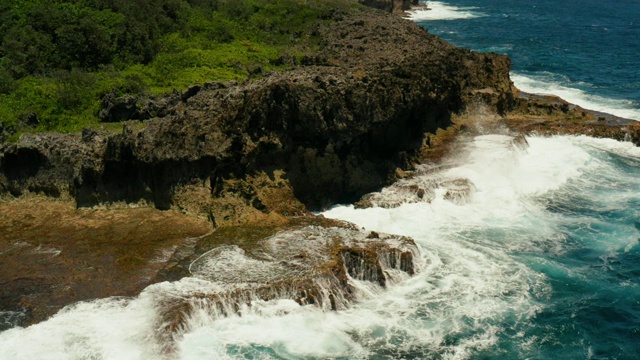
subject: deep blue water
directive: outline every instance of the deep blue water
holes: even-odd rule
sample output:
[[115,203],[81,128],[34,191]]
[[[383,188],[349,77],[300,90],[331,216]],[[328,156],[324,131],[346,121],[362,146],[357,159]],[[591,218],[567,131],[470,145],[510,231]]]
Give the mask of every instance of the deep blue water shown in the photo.
[[[487,0],[483,1],[465,0],[452,1],[432,2],[435,11],[429,20],[416,20],[421,25],[453,44],[483,52],[490,51],[508,55],[512,58],[515,83],[526,91],[535,90],[539,92],[554,93],[586,107],[617,113],[640,121],[640,1],[634,0],[601,1],[591,0],[532,0]],[[439,20],[438,8],[444,5],[448,9],[468,16],[462,19]]]
[[[637,245],[615,248],[621,239],[632,239],[639,236],[640,222],[640,163],[635,159],[608,153],[594,154],[610,167],[609,171],[583,174],[580,179],[571,180],[560,190],[546,194],[547,210],[562,220],[559,229],[564,240],[561,253],[523,253],[518,255],[521,261],[532,269],[547,276],[552,289],[550,298],[541,300],[545,305],[543,310],[524,324],[512,329],[512,334],[532,339],[532,348],[523,352],[521,342],[504,335],[500,337],[500,346],[476,355],[488,358],[508,358],[529,357],[538,359],[581,358],[606,359],[640,359],[640,252]],[[555,94],[586,107],[640,120],[640,0],[599,1],[592,0],[550,1],[454,0],[433,3],[434,13],[416,21],[431,32],[456,45],[484,52],[490,51],[508,55],[513,61],[512,76],[516,85],[526,91]]]

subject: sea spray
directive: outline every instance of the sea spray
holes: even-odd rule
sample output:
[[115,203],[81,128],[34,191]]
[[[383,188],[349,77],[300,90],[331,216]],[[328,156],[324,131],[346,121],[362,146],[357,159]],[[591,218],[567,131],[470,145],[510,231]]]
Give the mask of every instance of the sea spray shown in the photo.
[[[585,137],[528,138],[529,147],[526,151],[509,148],[507,135],[478,136],[464,141],[464,151],[451,158],[440,174],[430,174],[426,176],[467,178],[476,186],[469,201],[461,205],[448,201],[442,192],[429,202],[414,202],[391,208],[374,207],[365,209],[338,207],[324,213],[379,231],[389,231],[411,236],[420,244],[433,267],[426,269],[419,278],[425,281],[419,307],[430,309],[417,317],[428,323],[437,322],[442,338],[433,337],[426,341],[407,337],[400,347],[415,346],[416,352],[398,352],[406,357],[421,354],[444,358],[507,357],[513,358],[540,357],[544,358],[581,357],[598,347],[606,354],[617,354],[629,359],[636,347],[628,344],[634,333],[624,336],[621,344],[597,341],[598,336],[612,337],[591,325],[585,316],[577,324],[570,312],[556,311],[572,304],[574,296],[585,315],[594,311],[580,298],[586,295],[608,310],[607,299],[611,296],[598,290],[595,297],[581,290],[600,286],[618,291],[624,300],[618,311],[629,315],[627,327],[631,329],[635,320],[633,294],[637,293],[637,278],[624,277],[623,281],[591,271],[592,279],[581,275],[581,266],[624,268],[616,254],[637,254],[637,231],[632,220],[637,215],[638,183],[631,174],[640,172],[638,160],[640,153],[632,144]],[[438,305],[447,307],[445,298],[454,303],[448,311],[428,305],[439,292],[446,294]],[[580,337],[572,338],[563,335],[564,322],[589,330],[571,333]],[[428,328],[424,323],[417,333]]]
[[[0,350],[16,359],[38,358],[52,353],[55,358],[94,358],[121,359],[179,357],[180,343],[186,336],[228,318],[264,317],[281,316],[309,307],[321,312],[343,310],[360,300],[376,296],[384,289],[408,279],[422,268],[422,258],[415,244],[411,239],[400,236],[363,231],[347,223],[315,217],[299,221],[317,225],[295,226],[266,238],[250,241],[246,239],[227,239],[228,245],[218,246],[197,256],[187,268],[191,275],[179,281],[159,283],[148,287],[136,298],[113,298],[80,303],[69,306],[49,320],[25,329],[15,328],[0,334]],[[23,347],[47,333],[55,334],[35,347]],[[210,238],[204,235],[196,246],[202,247]],[[118,333],[105,337],[105,331],[119,329]]]
[[478,11],[478,7],[460,7],[449,5],[443,2],[434,1],[430,1],[427,3],[416,7],[408,11],[408,18],[414,21],[435,20],[449,20],[470,19],[486,15]]
[[[640,292],[637,220],[640,216],[640,151],[630,143],[584,137],[527,137],[528,146],[514,146],[515,138],[502,134],[461,138],[457,153],[438,166],[426,165],[404,184],[433,184],[423,178],[439,180],[430,201],[407,201],[390,207],[377,205],[362,209],[339,205],[323,214],[357,223],[363,239],[391,233],[412,237],[421,250],[413,254],[421,259],[415,276],[389,269],[385,271],[388,287],[356,278],[377,274],[357,257],[349,262],[360,264],[345,273],[361,301],[339,311],[324,311],[315,305],[302,305],[294,299],[251,299],[251,305],[239,303],[223,314],[215,314],[206,296],[193,294],[224,294],[229,288],[211,280],[231,275],[207,270],[207,264],[215,266],[218,255],[226,252],[227,265],[242,268],[245,254],[230,246],[201,257],[190,266],[194,277],[152,285],[136,299],[109,299],[73,305],[44,323],[22,329],[17,328],[0,333],[0,350],[14,359],[96,357],[107,359],[176,358],[182,359],[295,358],[438,358],[445,359],[500,358],[583,358],[592,354],[630,359],[639,351],[636,329],[640,314],[637,302]],[[167,304],[160,299],[179,299],[194,304],[173,337],[158,340],[158,314]],[[266,242],[275,252],[291,243],[293,253],[315,248],[294,240],[308,237],[295,232]],[[446,196],[450,186],[444,179],[465,179],[474,186],[462,203]],[[402,255],[392,253],[377,260],[389,266],[402,264]],[[260,266],[254,266],[257,272],[237,273],[245,279],[263,275]],[[312,235],[319,237],[331,235],[331,231]]]

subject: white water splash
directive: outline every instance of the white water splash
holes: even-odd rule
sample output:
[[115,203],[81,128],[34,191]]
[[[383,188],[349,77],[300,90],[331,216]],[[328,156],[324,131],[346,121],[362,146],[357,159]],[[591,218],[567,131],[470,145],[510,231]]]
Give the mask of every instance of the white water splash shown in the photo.
[[[567,191],[585,191],[591,182],[614,175],[606,162],[593,156],[593,152],[605,151],[634,160],[640,159],[640,150],[627,143],[583,137],[528,138],[529,149],[514,149],[511,138],[503,135],[488,135],[470,139],[461,145],[461,150],[443,166],[422,175],[443,178],[466,178],[475,186],[466,202],[451,202],[438,190],[430,201],[408,203],[392,208],[355,209],[351,206],[340,206],[325,212],[325,216],[348,220],[369,230],[412,236],[422,248],[423,268],[417,276],[403,279],[396,286],[384,291],[359,282],[357,290],[373,296],[352,308],[338,312],[322,311],[312,306],[302,306],[291,300],[258,301],[225,318],[215,318],[205,311],[193,313],[184,332],[175,345],[176,352],[166,357],[179,359],[366,358],[421,358],[472,359],[480,351],[493,349],[505,333],[513,335],[513,339],[524,352],[534,348],[539,340],[522,330],[542,308],[551,291],[547,277],[520,262],[517,253],[562,253],[566,239],[558,227],[567,220],[547,211],[545,200],[549,193]],[[77,304],[67,308],[47,321],[25,329],[13,329],[0,333],[0,354],[11,359],[156,359],[164,357],[154,335],[158,297],[180,297],[192,292],[223,291],[205,279],[189,278],[178,282],[157,284],[147,288],[137,299],[108,299]],[[602,252],[628,251],[638,243],[621,239],[616,243],[602,244]],[[203,257],[191,270],[205,277],[210,277]],[[238,253],[228,248],[231,261]],[[584,221],[578,217],[569,221]],[[274,241],[273,246],[285,245]]]
[[[504,322],[516,328],[541,309],[540,300],[545,299],[550,290],[545,277],[516,261],[509,253],[520,251],[554,251],[563,240],[542,204],[536,201],[537,196],[558,189],[569,180],[580,176],[592,160],[588,153],[574,144],[572,138],[529,138],[531,146],[526,152],[513,149],[510,137],[499,135],[480,136],[464,145],[464,156],[458,154],[441,176],[468,179],[476,186],[470,200],[461,206],[440,196],[429,203],[406,204],[392,209],[374,208],[357,210],[350,206],[333,208],[324,215],[353,222],[368,229],[412,236],[423,248],[430,267],[417,279],[398,290],[407,292],[397,314],[386,314],[385,318],[394,318],[397,322],[377,318],[380,328],[391,329],[406,334],[407,339],[399,347],[414,347],[439,354],[446,358],[472,358],[474,352],[494,346],[498,334],[508,329],[488,325]],[[397,307],[385,305],[382,297],[376,307],[388,309]],[[450,337],[458,339],[456,345],[444,345]],[[419,314],[407,309],[420,308]],[[413,325],[402,325],[398,318]],[[406,299],[420,299],[413,303]],[[404,317],[408,312],[414,316]]]
[[511,137],[496,135],[476,138],[466,144],[462,154],[442,170],[441,176],[467,177],[477,186],[469,202],[461,205],[437,196],[430,202],[407,203],[393,208],[377,207],[357,210],[350,206],[336,207],[323,215],[351,221],[369,230],[382,231],[412,236],[422,247],[426,266],[419,275],[350,309],[336,313],[322,313],[307,307],[296,308],[282,316],[245,316],[241,319],[225,319],[187,335],[180,344],[181,355],[184,359],[257,357],[310,358],[345,357],[349,358],[394,357],[424,357],[430,354],[449,359],[472,358],[475,352],[495,346],[499,334],[507,330],[502,323],[515,328],[527,321],[541,309],[540,299],[546,298],[550,290],[545,277],[515,260],[509,253],[518,249],[537,249],[547,251],[562,239],[555,236],[556,229],[535,196],[558,188],[589,166],[590,156],[569,138],[531,139],[531,149],[526,152],[513,149]]
[[446,3],[435,1],[430,1],[422,5],[428,8],[416,8],[407,12],[408,14],[407,18],[413,21],[438,20],[447,20],[468,19],[486,16],[482,12],[478,12],[476,7],[460,7],[444,4]]
[[16,328],[0,333],[0,353],[3,358],[15,360],[50,359],[118,359],[127,360],[153,358],[159,353],[152,339],[152,329],[148,328],[152,321],[154,312],[149,298],[142,296],[135,302],[113,298],[91,302],[83,302],[66,308],[47,321],[24,329]]

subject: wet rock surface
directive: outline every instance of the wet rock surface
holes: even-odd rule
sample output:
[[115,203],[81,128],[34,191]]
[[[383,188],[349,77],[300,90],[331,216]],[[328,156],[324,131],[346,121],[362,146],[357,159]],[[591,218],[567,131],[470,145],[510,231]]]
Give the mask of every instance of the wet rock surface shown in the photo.
[[[399,251],[398,256],[407,251],[412,253],[403,255],[407,262],[385,260],[378,265],[379,260],[372,261],[375,274],[381,271],[380,266],[401,270],[413,276],[416,266],[412,257],[418,253],[415,245],[410,238],[363,231],[346,222],[311,215],[291,218],[279,224],[258,224],[247,226],[218,228],[212,233],[198,239],[188,250],[175,252],[154,281],[175,281],[187,276],[198,277],[207,280],[228,283],[256,283],[267,284],[275,282],[299,279],[310,279],[319,273],[323,273],[329,263],[343,264],[350,271],[356,271],[353,264],[345,259],[339,260],[336,256],[347,256],[349,251],[353,259],[362,259],[373,256],[381,259]],[[385,286],[387,280],[383,274],[379,276],[371,273],[357,275],[349,272],[354,278],[378,282],[380,286]],[[231,257],[220,256],[223,252]],[[247,259],[247,261],[235,261],[239,259]],[[221,271],[226,268],[232,271]]]
[[640,146],[640,122],[582,108],[554,96],[529,94],[520,92],[513,109],[502,121],[512,130],[524,134],[555,135],[586,135],[594,137],[607,138],[633,142],[636,146]]
[[367,208],[371,207],[394,208],[409,203],[430,203],[438,198],[446,200],[458,205],[466,203],[471,196],[475,188],[474,184],[469,179],[463,178],[450,178],[438,176],[428,176],[428,174],[434,171],[434,166],[420,166],[416,171],[412,172],[413,176],[406,179],[402,179],[378,192],[373,192],[365,195],[353,205],[357,208]]
[[[357,282],[369,283],[372,289],[381,289],[403,280],[416,273],[423,264],[418,249],[412,239],[400,236],[367,232],[347,223],[315,216],[292,218],[286,226],[265,226],[221,228],[207,236],[200,238],[191,250],[174,257],[156,280],[170,279],[175,283],[163,283],[163,287],[172,287],[158,294],[158,341],[170,352],[174,340],[188,330],[197,316],[216,318],[239,315],[251,311],[262,302],[273,300],[290,300],[302,305],[314,305],[327,311],[347,308],[352,302],[366,298],[370,293],[361,289]],[[199,283],[195,288],[187,284]]]
[[178,245],[183,243],[186,238],[202,235],[211,230],[209,223],[174,212],[163,212],[149,208],[127,209],[91,209],[75,210],[69,203],[55,202],[40,198],[31,198],[8,202],[0,202],[0,330],[17,325],[26,325],[46,319],[64,306],[76,301],[115,296],[132,296],[151,283]]

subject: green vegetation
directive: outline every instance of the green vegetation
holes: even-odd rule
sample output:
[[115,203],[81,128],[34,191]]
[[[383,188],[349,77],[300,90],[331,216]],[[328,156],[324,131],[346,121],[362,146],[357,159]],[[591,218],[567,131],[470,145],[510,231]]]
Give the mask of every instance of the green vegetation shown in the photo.
[[34,0],[0,0],[0,123],[0,130],[12,128],[16,131],[37,131],[50,130],[71,132],[96,123],[101,100],[107,94],[159,94],[177,89],[182,90],[192,84],[214,81],[240,80],[279,67],[277,59],[283,56],[300,56],[314,47],[313,29],[337,7],[353,6],[349,2],[337,0]]

